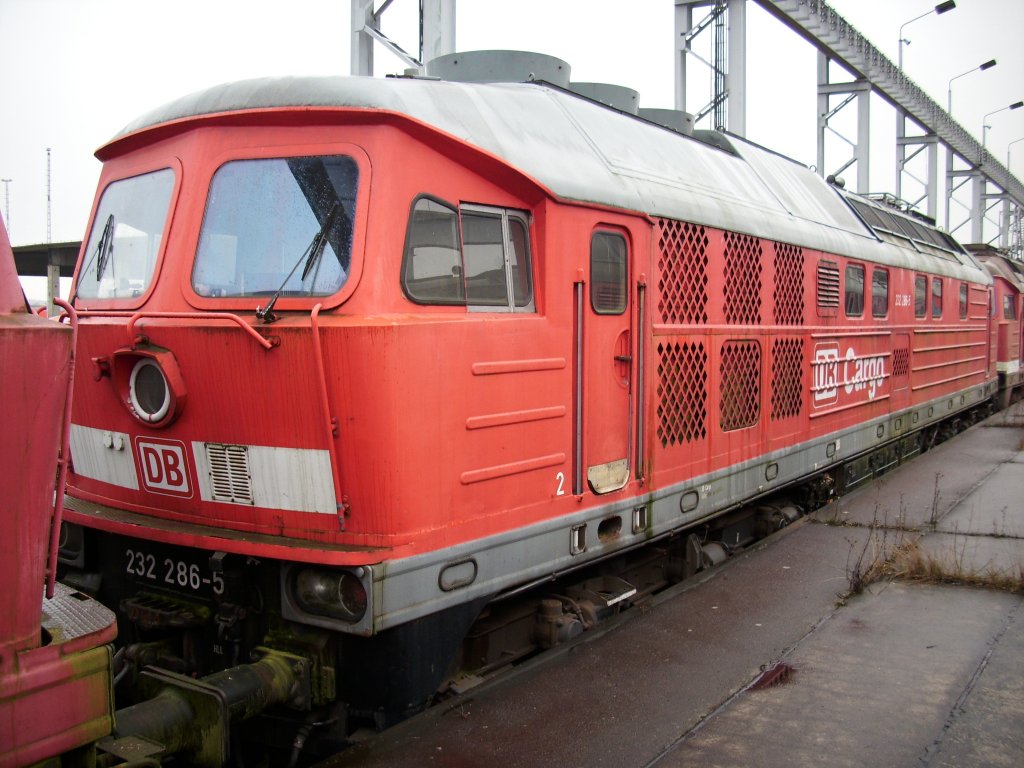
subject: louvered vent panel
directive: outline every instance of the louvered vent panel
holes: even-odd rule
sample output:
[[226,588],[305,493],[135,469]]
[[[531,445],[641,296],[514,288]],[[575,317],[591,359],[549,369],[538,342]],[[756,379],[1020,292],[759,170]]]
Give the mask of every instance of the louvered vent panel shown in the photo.
[[817,284],[818,306],[822,308],[838,308],[840,301],[840,276],[838,264],[829,262],[822,262],[818,264],[817,275]]
[[773,344],[772,381],[771,401],[772,405],[771,419],[777,420],[794,417],[800,414],[803,404],[803,395],[804,387],[802,378],[803,362],[803,339],[776,339]]
[[659,219],[659,287],[658,308],[662,322],[666,324],[702,324],[707,322],[708,246],[709,241],[704,227],[667,219]]
[[206,443],[206,451],[214,500],[218,501],[250,505],[254,504],[247,446],[237,445]]
[[761,283],[762,251],[760,241],[754,237],[727,232],[725,238],[725,318],[727,323],[738,325],[757,325],[761,323]]
[[802,248],[785,244],[775,243],[775,272],[774,303],[775,323],[782,325],[802,325],[804,321],[804,257]]
[[659,426],[657,432],[664,447],[705,439],[707,432],[707,354],[702,343],[665,342],[658,345],[659,364],[658,409]]
[[723,344],[720,371],[720,386],[721,402],[720,425],[723,432],[752,426],[758,422],[760,413],[760,375],[761,361],[760,344],[755,341],[732,341]]

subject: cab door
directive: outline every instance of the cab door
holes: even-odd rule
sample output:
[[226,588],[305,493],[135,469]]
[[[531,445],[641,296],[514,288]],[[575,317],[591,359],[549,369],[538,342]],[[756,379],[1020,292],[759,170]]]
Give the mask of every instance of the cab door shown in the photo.
[[593,231],[591,239],[588,282],[584,312],[584,394],[584,461],[588,486],[596,493],[607,493],[625,487],[630,475],[630,462],[633,353],[634,340],[629,282],[629,242],[624,232],[610,228]]

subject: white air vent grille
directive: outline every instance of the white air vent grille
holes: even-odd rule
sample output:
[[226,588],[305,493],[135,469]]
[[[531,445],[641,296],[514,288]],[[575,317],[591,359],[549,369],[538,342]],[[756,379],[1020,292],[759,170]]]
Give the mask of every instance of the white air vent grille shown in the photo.
[[214,501],[253,505],[254,503],[247,446],[207,443],[206,452]]

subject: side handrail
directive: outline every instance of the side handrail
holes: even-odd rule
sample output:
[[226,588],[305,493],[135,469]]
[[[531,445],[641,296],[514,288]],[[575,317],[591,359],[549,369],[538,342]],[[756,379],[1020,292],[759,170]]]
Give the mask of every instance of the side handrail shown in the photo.
[[273,342],[261,335],[241,317],[232,313],[208,312],[169,312],[147,311],[143,310],[133,313],[127,322],[127,332],[130,344],[134,347],[136,342],[135,331],[135,326],[143,320],[151,318],[170,319],[188,319],[227,320],[235,323],[255,340],[259,344],[268,350],[275,346]]
[[70,429],[72,414],[72,403],[75,373],[77,341],[79,325],[78,316],[74,308],[62,299],[55,297],[52,302],[65,311],[70,323],[72,335],[68,367],[67,387],[62,422],[60,452],[58,458],[58,471],[56,483],[46,579],[46,597],[50,600],[54,597],[60,534],[64,507],[66,481],[70,455]]

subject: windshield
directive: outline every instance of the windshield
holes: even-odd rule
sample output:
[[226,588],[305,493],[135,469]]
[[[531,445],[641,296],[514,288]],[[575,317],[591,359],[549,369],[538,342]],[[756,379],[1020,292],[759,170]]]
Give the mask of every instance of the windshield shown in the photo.
[[322,296],[336,293],[345,283],[351,266],[352,227],[358,183],[358,166],[347,155],[231,161],[222,166],[213,177],[200,237],[192,278],[193,289],[202,297],[283,296]]
[[162,241],[174,184],[174,174],[169,168],[112,182],[103,192],[84,252],[75,296],[86,298],[128,298],[140,296],[149,286]]

